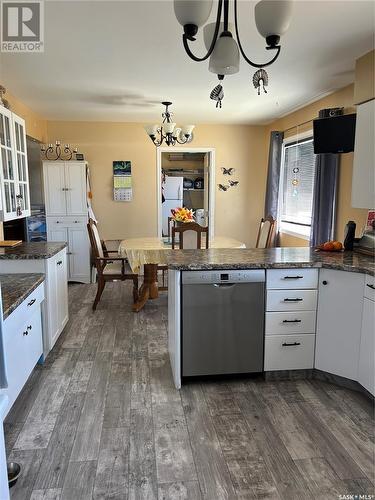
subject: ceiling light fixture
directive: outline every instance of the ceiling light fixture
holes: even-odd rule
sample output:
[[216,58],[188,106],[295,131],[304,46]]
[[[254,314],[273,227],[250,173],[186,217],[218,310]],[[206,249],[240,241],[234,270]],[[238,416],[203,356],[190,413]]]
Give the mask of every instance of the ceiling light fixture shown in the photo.
[[184,125],[180,128],[175,126],[177,124],[171,121],[172,114],[169,110],[169,106],[173,103],[164,101],[161,104],[165,106],[166,110],[162,114],[163,119],[162,124],[145,125],[144,128],[152,141],[157,147],[164,143],[168,146],[173,146],[177,144],[185,144],[191,142],[193,139],[193,133],[194,125]]
[[[207,52],[202,58],[194,55],[189,46],[189,42],[194,42],[198,29],[206,23],[211,13],[213,0],[174,0],[174,9],[178,22],[184,27],[183,40],[183,45],[187,54],[193,60],[199,63],[209,58],[209,71],[218,75],[218,79],[222,81],[226,75],[236,74],[239,70],[240,60],[240,54],[250,66],[260,69],[262,73],[257,72],[254,83],[259,95],[260,83],[264,88],[268,81],[268,76],[264,68],[275,62],[281,51],[280,38],[288,29],[292,13],[293,0],[260,0],[255,6],[255,21],[258,32],[266,39],[266,50],[276,51],[275,55],[268,61],[263,63],[256,63],[248,58],[241,43],[238,22],[238,0],[233,0],[234,8],[234,28],[236,39],[232,36],[233,26],[229,22],[229,0],[218,0],[216,22],[207,24],[204,28],[204,40]],[[217,100],[217,98],[211,96],[211,98]]]

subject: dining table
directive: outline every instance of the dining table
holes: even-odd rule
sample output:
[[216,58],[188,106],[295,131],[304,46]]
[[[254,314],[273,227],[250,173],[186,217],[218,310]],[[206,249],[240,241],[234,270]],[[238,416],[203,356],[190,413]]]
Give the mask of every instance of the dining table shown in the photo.
[[[133,305],[133,311],[138,312],[144,307],[148,300],[156,299],[159,295],[158,272],[160,269],[165,270],[168,263],[167,260],[168,252],[165,250],[172,250],[172,245],[169,238],[149,237],[141,237],[139,238],[129,238],[121,241],[118,250],[119,256],[127,259],[132,272],[143,275],[143,282],[139,290],[138,299]],[[210,239],[209,248],[246,248],[244,243],[233,238],[217,236]],[[201,248],[205,248],[203,240]]]

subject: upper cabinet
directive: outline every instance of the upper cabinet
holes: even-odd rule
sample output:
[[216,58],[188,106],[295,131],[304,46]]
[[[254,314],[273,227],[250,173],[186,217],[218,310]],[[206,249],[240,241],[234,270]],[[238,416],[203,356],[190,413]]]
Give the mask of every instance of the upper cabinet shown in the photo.
[[374,175],[375,167],[375,146],[374,142],[375,132],[375,101],[374,99],[357,106],[357,115],[355,143],[352,183],[352,206],[356,208],[361,208],[370,209],[375,208],[375,179]]
[[5,221],[30,216],[30,203],[28,173],[26,142],[26,133],[24,120],[0,105],[0,170],[1,192],[2,218]]
[[43,161],[44,184],[46,213],[47,216],[74,216],[87,215],[86,182],[86,164],[85,162]]

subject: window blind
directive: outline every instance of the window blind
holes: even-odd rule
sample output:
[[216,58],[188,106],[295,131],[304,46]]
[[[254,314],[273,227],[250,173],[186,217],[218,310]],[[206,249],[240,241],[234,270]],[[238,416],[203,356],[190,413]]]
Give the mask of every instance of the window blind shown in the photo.
[[[300,225],[311,226],[313,195],[315,172],[315,157],[313,149],[313,138],[296,143],[291,143],[284,146],[283,156],[282,189],[281,197],[280,218],[281,221]],[[295,181],[295,186],[292,182]],[[298,171],[293,170],[298,169]]]

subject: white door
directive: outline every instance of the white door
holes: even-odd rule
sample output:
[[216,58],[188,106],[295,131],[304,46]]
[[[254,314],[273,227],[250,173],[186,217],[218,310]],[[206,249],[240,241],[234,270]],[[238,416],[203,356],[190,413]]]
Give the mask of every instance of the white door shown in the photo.
[[79,227],[77,228],[71,227],[68,229],[69,267],[69,280],[86,283],[90,283],[90,251],[88,235],[86,227]]
[[86,164],[83,162],[65,162],[66,200],[66,211],[67,215],[87,215],[86,170]]
[[14,137],[12,125],[12,113],[7,109],[1,106],[0,107],[0,156],[1,178],[2,201],[3,217],[4,221],[15,219],[17,218],[17,199],[18,189],[16,167],[14,153]]
[[61,216],[66,215],[66,194],[65,171],[64,162],[43,162],[44,186],[46,216]]
[[27,153],[26,138],[25,121],[21,118],[14,114],[12,114],[13,129],[14,137],[17,172],[18,187],[17,200],[21,211],[18,217],[25,217],[30,216],[30,204],[29,183],[28,168]]
[[[67,227],[62,225],[62,223],[58,225],[56,224],[51,224],[47,219],[47,241],[56,242],[67,242],[68,244],[67,253],[69,254],[70,250],[69,248],[68,231]],[[67,273],[70,274],[69,265],[68,266]]]
[[164,186],[163,184],[164,192],[164,196],[166,200],[170,199],[177,200],[181,200],[180,202],[182,205],[183,191],[183,177],[178,177],[166,176]]
[[375,355],[375,302],[367,298],[364,298],[361,337],[359,358],[358,371],[358,382],[364,387],[373,395],[375,396],[375,363],[374,359]]
[[[204,157],[204,200],[205,222],[204,226],[209,226],[209,168],[210,154],[206,153]],[[208,234],[211,234],[210,230]]]
[[319,286],[316,339],[315,362],[315,368],[357,381],[360,338],[362,315],[364,280],[364,275],[350,272],[321,269],[319,275]]
[[58,320],[58,335],[61,333],[64,327],[68,320],[68,299],[67,276],[67,260],[66,251],[57,253],[56,266],[57,271],[56,274],[56,288]]

